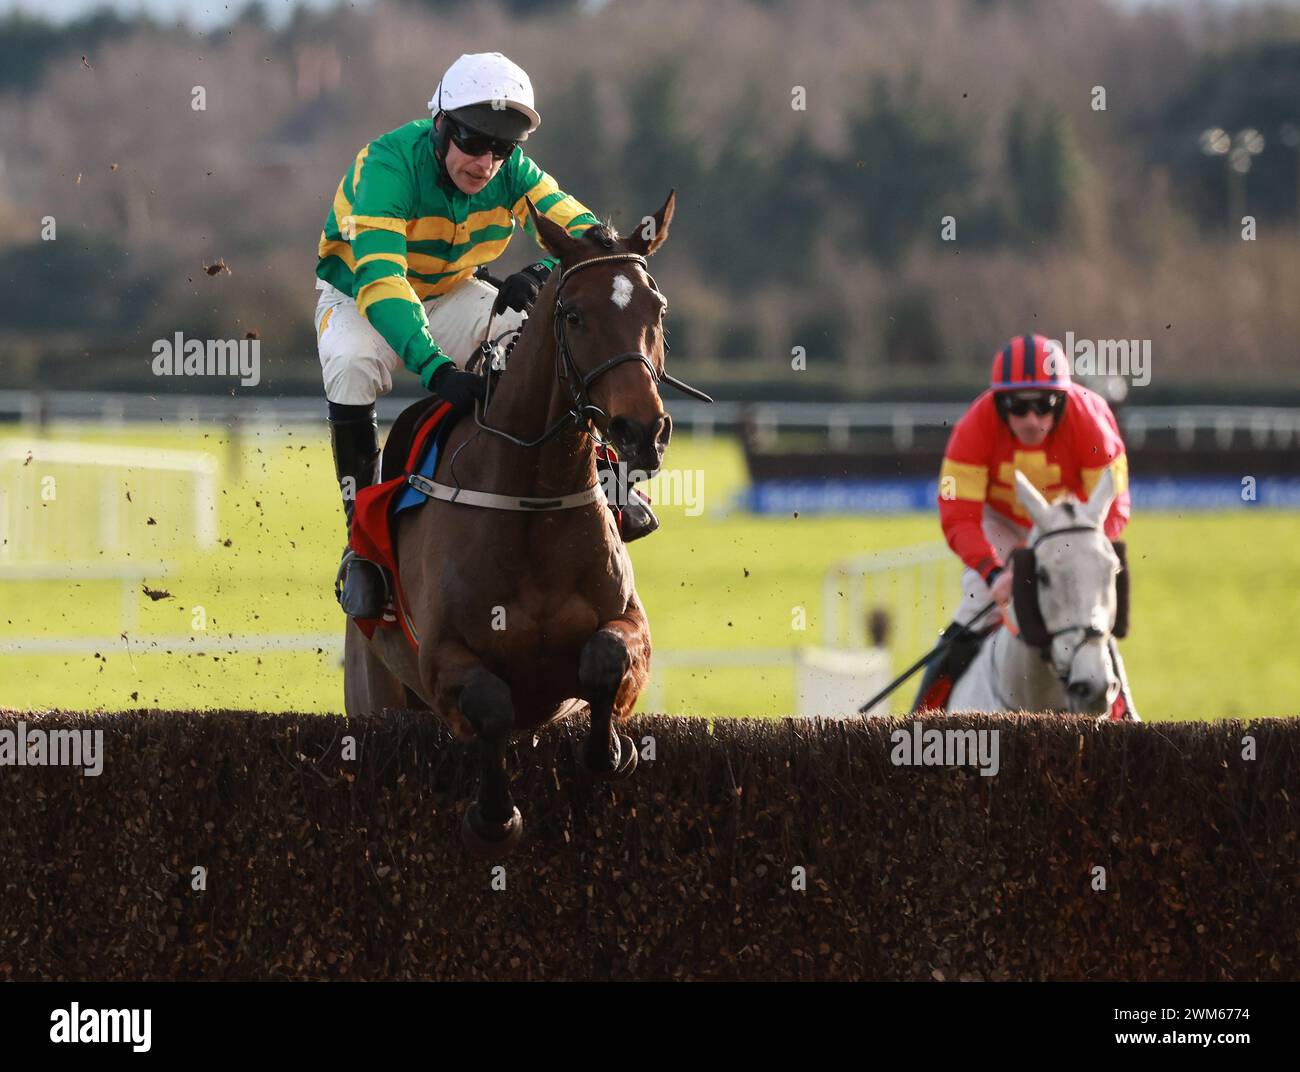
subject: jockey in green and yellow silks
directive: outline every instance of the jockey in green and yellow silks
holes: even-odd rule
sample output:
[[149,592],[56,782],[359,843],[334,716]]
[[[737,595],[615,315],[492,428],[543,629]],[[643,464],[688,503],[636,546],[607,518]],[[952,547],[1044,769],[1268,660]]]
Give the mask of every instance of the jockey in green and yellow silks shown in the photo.
[[[537,239],[527,204],[575,235],[598,223],[596,217],[523,153],[521,144],[540,123],[528,74],[500,53],[463,55],[448,68],[429,102],[431,118],[413,121],[376,138],[359,151],[335,191],[318,246],[316,329],[336,467],[350,534],[356,490],[374,484],[379,451],[375,401],[392,390],[394,373],[403,368],[457,410],[465,411],[483,398],[484,380],[463,370],[482,340],[490,320],[497,337],[519,327],[556,262],[545,257],[495,286],[479,272],[504,252],[517,226]],[[344,609],[355,617],[377,617],[383,610],[387,590],[379,568],[346,552],[337,584]],[[658,523],[644,498],[633,494],[620,513],[625,540],[652,532]]]

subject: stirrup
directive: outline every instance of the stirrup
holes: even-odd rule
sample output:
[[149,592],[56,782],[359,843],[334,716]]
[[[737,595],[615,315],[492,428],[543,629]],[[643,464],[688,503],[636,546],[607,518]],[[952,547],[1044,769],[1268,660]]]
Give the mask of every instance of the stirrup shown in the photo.
[[[345,550],[335,581],[335,593],[337,601],[348,616],[357,619],[374,619],[382,616],[391,599],[391,593],[386,570],[377,564],[361,557],[350,546]],[[351,586],[346,582],[349,576],[353,578]],[[359,567],[355,570],[349,570],[355,564]]]

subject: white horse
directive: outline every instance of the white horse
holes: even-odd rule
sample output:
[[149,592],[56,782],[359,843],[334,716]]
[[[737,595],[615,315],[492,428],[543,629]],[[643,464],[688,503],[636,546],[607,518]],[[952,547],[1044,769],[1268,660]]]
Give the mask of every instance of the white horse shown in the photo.
[[947,706],[949,711],[1056,711],[1105,715],[1121,689],[1116,663],[1119,658],[1112,636],[1117,614],[1117,576],[1122,564],[1101,528],[1115,495],[1112,473],[1107,468],[1086,504],[1070,496],[1050,504],[1021,472],[1016,472],[1017,495],[1034,522],[1025,549],[1013,554],[1013,603],[1006,613],[1010,623],[994,632],[955,686]]

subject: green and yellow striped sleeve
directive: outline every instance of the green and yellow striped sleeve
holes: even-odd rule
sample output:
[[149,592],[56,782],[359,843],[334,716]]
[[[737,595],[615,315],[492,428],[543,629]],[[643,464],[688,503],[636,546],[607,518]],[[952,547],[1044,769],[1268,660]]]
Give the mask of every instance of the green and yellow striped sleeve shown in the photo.
[[360,311],[427,389],[432,375],[449,359],[439,348],[430,333],[425,310],[407,278],[407,221],[415,216],[416,190],[409,165],[380,139],[372,142],[356,164],[352,214],[339,223],[344,237],[349,239],[355,264],[353,296]]
[[[514,188],[515,194],[511,212],[522,227],[540,246],[540,242],[527,207],[527,201],[531,201],[542,215],[566,228],[571,235],[578,235],[599,222],[595,216],[575,198],[560,189],[554,178],[540,169],[532,160],[520,153]],[[542,262],[553,268],[557,260],[552,257],[545,257]]]

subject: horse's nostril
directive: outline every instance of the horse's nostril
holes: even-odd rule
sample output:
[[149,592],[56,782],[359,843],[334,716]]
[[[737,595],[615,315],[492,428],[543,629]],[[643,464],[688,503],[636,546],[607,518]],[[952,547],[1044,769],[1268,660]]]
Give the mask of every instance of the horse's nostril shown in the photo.
[[617,416],[609,422],[609,437],[617,444],[625,444],[630,440],[631,424],[627,417]]
[[656,442],[665,447],[666,447],[671,437],[672,423],[670,415],[665,414],[661,419],[659,431],[656,437]]
[[1082,681],[1077,681],[1069,684],[1067,688],[1068,693],[1071,697],[1082,700],[1090,697],[1093,691],[1092,687],[1089,683]]

